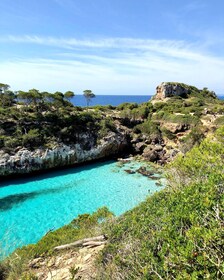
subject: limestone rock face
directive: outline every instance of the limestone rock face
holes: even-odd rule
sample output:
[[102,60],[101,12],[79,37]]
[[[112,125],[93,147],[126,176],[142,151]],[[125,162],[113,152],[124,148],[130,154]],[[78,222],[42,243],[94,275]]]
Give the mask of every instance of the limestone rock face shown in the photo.
[[184,97],[188,94],[189,90],[182,85],[178,83],[168,83],[164,82],[157,86],[156,90],[156,94],[153,99],[162,100],[165,98],[175,96],[179,96]]
[[80,135],[79,140],[76,144],[70,146],[61,143],[50,149],[45,148],[41,148],[31,151],[25,148],[20,149],[12,155],[0,151],[0,177],[15,174],[24,174],[31,173],[35,171],[46,170],[52,168],[63,166],[67,166],[78,163],[85,162],[110,156],[118,154],[128,145],[127,136],[123,133],[118,133],[110,132],[95,145],[90,136],[84,133]]

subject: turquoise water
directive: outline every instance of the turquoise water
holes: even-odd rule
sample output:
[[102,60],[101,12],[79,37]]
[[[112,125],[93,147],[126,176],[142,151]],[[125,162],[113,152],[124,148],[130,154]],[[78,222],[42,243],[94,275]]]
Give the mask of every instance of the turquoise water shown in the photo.
[[119,163],[110,161],[105,163],[96,163],[86,166],[73,168],[61,171],[57,171],[42,175],[0,183],[0,235],[1,245],[5,254],[12,252],[16,248],[28,244],[37,242],[44,234],[51,229],[56,229],[68,223],[78,215],[95,211],[99,207],[106,206],[117,215],[119,215],[132,208],[144,199],[148,194],[158,190],[155,182],[137,173],[133,174],[128,174],[124,169],[134,169],[138,167],[138,163],[129,163],[125,164],[121,167]]

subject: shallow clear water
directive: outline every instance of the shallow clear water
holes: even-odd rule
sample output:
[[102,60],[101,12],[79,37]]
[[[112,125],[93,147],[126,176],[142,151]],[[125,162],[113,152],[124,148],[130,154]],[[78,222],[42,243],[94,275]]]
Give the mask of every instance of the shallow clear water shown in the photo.
[[149,179],[137,173],[133,174],[128,174],[124,169],[134,169],[138,167],[139,163],[127,163],[121,167],[119,163],[110,161],[105,163],[95,163],[87,166],[77,167],[61,171],[57,171],[42,175],[0,183],[0,235],[1,245],[5,254],[11,252],[16,248],[26,244],[37,242],[48,230],[58,228],[68,223],[79,214],[86,213],[90,213],[102,206],[106,206],[117,215],[119,215],[132,208],[144,199],[148,194],[158,190],[155,181]]

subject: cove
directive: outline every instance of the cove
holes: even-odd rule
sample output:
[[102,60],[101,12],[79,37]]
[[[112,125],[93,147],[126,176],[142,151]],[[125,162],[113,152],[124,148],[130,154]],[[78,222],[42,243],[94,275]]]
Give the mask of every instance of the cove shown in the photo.
[[100,207],[106,206],[116,215],[120,215],[138,204],[145,199],[148,194],[159,190],[154,181],[136,172],[127,172],[124,170],[135,170],[143,164],[136,162],[132,162],[121,164],[112,160],[107,162],[100,162],[78,167],[47,173],[29,178],[12,180],[0,183],[0,245],[1,255],[7,255],[19,247],[36,242],[50,230],[58,228],[68,223],[80,214],[93,212]]

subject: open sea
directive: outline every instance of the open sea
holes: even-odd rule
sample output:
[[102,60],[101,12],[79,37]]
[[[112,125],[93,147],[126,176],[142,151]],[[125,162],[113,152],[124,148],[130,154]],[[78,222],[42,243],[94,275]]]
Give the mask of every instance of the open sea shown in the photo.
[[[141,104],[141,103],[150,101],[152,95],[96,95],[96,97],[91,99],[90,106],[101,105],[107,105],[118,106],[118,105],[126,102],[135,103]],[[82,106],[80,107],[86,106],[86,100],[84,96],[82,95],[77,95],[72,99],[72,103],[76,106]],[[218,96],[219,99],[224,100],[224,96]]]
[[51,229],[56,229],[68,223],[80,214],[96,211],[99,207],[106,206],[116,215],[120,215],[130,209],[134,207],[142,201],[150,194],[162,188],[157,186],[155,181],[138,173],[130,174],[124,170],[135,170],[140,167],[144,163],[134,162],[126,163],[122,166],[120,162],[112,161],[107,162],[100,162],[58,171],[54,171],[44,174],[31,177],[17,179],[0,183],[0,256],[5,256],[17,248],[30,243],[35,243]]
[[[138,104],[149,101],[151,98],[151,96],[149,95],[96,95],[96,97],[91,99],[90,106],[101,105],[109,105],[116,106],[120,104],[125,102],[134,103],[138,103]],[[86,106],[86,100],[84,96],[82,95],[77,95],[72,99],[72,103],[77,106]]]

